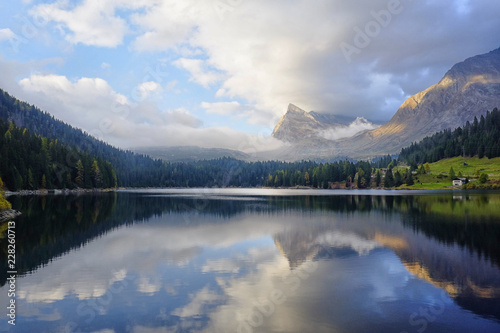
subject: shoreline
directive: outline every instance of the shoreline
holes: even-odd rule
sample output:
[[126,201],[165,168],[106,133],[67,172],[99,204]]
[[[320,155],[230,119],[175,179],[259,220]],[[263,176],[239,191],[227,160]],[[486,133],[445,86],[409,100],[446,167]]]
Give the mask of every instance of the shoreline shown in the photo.
[[4,197],[15,195],[38,195],[59,194],[72,194],[93,193],[97,193],[110,192],[118,190],[120,188],[94,189],[84,189],[78,188],[80,189],[55,189],[33,190],[9,191],[5,191]]
[[6,222],[12,220],[21,215],[22,215],[22,213],[16,210],[12,209],[7,209],[5,210],[1,210],[0,213],[0,223]]
[[334,193],[337,192],[355,192],[359,191],[386,192],[390,191],[401,192],[475,192],[500,192],[496,189],[489,189],[477,188],[473,189],[455,188],[454,187],[435,189],[431,188],[423,188],[419,189],[415,188],[372,188],[360,189],[356,188],[324,189],[305,186],[296,186],[292,187],[280,187],[276,188],[272,187],[124,187],[101,189],[61,189],[37,190],[5,191],[4,197],[14,196],[41,195],[60,195],[79,194],[102,193],[124,191],[158,190],[201,190],[205,191],[210,190],[228,190],[232,189],[249,190],[290,190],[299,192],[304,191],[326,191]]

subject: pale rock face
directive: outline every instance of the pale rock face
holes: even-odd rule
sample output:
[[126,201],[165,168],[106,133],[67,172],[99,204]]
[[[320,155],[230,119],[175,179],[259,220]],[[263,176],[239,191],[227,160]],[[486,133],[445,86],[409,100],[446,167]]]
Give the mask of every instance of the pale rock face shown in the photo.
[[468,121],[473,121],[474,117],[479,117],[492,109],[500,107],[500,48],[489,53],[469,58],[464,61],[453,66],[438,83],[410,97],[404,102],[390,121],[379,128],[359,135],[344,141],[341,146],[355,151],[355,155],[364,156],[398,153],[402,148],[444,129],[452,129],[462,126]]
[[300,144],[305,140],[309,142],[316,141],[317,144],[322,143],[326,144],[326,140],[335,140],[352,136],[362,131],[373,129],[379,127],[364,118],[359,117],[352,120],[328,114],[323,114],[312,111],[307,112],[292,104],[290,104],[285,114],[274,128],[272,135],[276,138],[286,142]]
[[315,136],[318,129],[322,129],[323,125],[315,119],[315,118],[305,111],[292,104],[289,104],[286,114],[282,117],[274,129],[272,136],[286,142],[297,142],[305,138]]
[[[313,112],[307,112],[291,104],[287,112],[276,126],[273,133],[274,137],[292,144],[295,149],[288,149],[288,153],[295,154],[293,159],[310,158],[333,158],[337,156],[348,156],[354,158],[368,158],[388,154],[398,153],[402,148],[444,129],[455,129],[495,108],[500,108],[500,48],[485,54],[472,57],[453,66],[438,83],[408,98],[401,106],[389,122],[379,127],[368,122],[363,125],[363,118],[349,124],[335,121],[335,116],[324,115]],[[355,128],[361,130],[353,134],[347,130],[346,135],[338,135],[357,122],[362,125]],[[292,159],[292,157],[283,155],[282,158]]]

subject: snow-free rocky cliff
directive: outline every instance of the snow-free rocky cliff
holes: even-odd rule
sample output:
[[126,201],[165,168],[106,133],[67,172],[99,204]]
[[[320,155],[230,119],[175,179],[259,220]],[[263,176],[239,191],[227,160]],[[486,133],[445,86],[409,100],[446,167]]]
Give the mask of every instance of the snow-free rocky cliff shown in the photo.
[[[334,116],[305,111],[291,104],[273,131],[273,137],[289,143],[287,147],[276,153],[276,157],[289,160],[298,160],[304,158],[313,158],[326,159],[338,156],[348,156],[354,158],[367,158],[381,155],[398,153],[402,148],[444,129],[454,129],[495,108],[500,108],[500,48],[485,54],[472,57],[453,66],[438,83],[408,98],[401,106],[389,122],[375,129],[367,130],[372,124],[366,121],[366,128],[355,128],[361,131],[354,135],[352,131],[342,135],[335,135],[350,126],[349,122]],[[365,121],[360,117],[358,123]]]

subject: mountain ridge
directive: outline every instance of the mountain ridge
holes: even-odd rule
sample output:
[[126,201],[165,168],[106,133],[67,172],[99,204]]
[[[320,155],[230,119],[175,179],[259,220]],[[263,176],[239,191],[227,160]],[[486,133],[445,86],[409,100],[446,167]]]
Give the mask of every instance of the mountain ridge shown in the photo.
[[404,147],[442,130],[455,128],[463,125],[468,121],[472,121],[474,117],[478,117],[500,105],[500,48],[488,53],[471,57],[452,66],[439,82],[408,98],[389,121],[379,128],[343,141],[341,145],[343,149],[355,150],[359,156],[367,155],[375,153],[382,154],[392,154],[397,153]]
[[[288,143],[287,148],[275,152],[278,157],[291,160],[304,158],[323,159],[332,159],[339,156],[348,156],[352,158],[365,159],[388,154],[397,154],[403,148],[430,135],[446,129],[453,129],[464,125],[468,121],[485,114],[500,105],[500,48],[487,53],[470,57],[452,66],[437,83],[407,98],[388,122],[375,129],[362,131],[351,136],[332,140],[317,135],[318,131],[328,127],[310,112],[306,115],[321,124],[311,125],[311,120],[307,120],[307,126],[296,125],[292,126],[297,119],[290,119],[288,110],[273,131],[273,136]],[[292,110],[298,109],[302,111],[302,115],[306,112],[291,103]],[[287,130],[280,133],[283,127]],[[333,130],[337,130],[333,125]]]
[[302,143],[305,141],[315,146],[328,144],[329,139],[327,133],[337,131],[344,132],[349,128],[351,132],[355,133],[363,130],[363,125],[359,131],[356,130],[356,125],[360,126],[363,123],[369,127],[373,127],[378,126],[361,117],[354,117],[340,116],[324,113],[320,113],[313,111],[308,112],[290,103],[285,114],[280,119],[274,128],[272,135],[275,138],[290,143]]

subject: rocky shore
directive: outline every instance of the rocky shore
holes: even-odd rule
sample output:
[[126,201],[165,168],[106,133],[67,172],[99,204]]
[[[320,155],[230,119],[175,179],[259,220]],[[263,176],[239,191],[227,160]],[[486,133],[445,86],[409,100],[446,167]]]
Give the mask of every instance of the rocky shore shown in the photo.
[[0,222],[3,222],[14,219],[15,218],[20,215],[21,215],[21,212],[12,209],[8,209],[6,210],[1,210],[0,213]]
[[88,193],[107,192],[117,190],[113,188],[109,189],[82,189],[62,189],[40,190],[32,190],[10,191],[5,191],[4,197],[7,197],[13,195],[35,195],[58,194],[69,194]]

